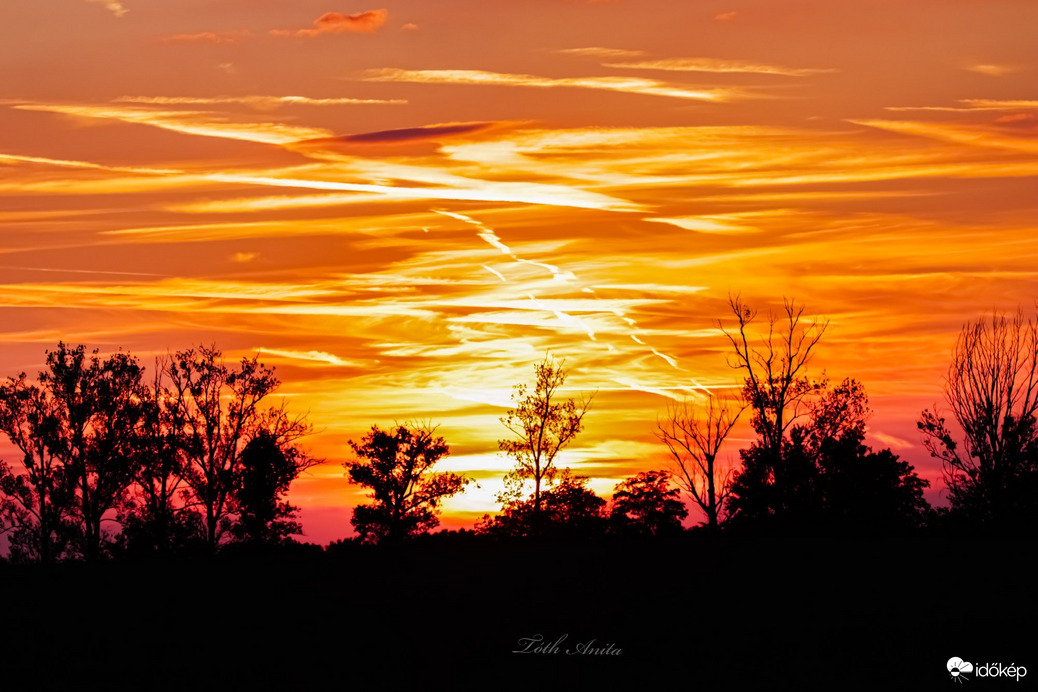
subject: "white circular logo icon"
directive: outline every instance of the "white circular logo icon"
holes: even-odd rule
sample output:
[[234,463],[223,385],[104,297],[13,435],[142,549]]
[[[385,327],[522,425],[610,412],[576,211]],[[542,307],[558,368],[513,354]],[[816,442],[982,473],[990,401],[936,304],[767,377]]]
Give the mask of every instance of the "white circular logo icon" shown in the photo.
[[947,668],[953,680],[959,681],[961,676],[968,673],[972,673],[974,669],[973,664],[962,660],[961,658],[953,657],[948,660],[947,664]]

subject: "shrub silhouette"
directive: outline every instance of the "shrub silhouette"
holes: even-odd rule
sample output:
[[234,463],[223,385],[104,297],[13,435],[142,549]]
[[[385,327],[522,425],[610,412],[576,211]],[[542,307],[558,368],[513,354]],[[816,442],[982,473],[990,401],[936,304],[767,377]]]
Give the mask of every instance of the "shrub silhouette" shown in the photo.
[[653,470],[637,474],[615,485],[610,511],[610,530],[617,535],[661,535],[677,533],[683,530],[682,521],[689,513],[679,498],[679,490],[670,486],[671,476],[667,471]]
[[590,478],[571,474],[570,469],[563,469],[556,474],[555,482],[549,489],[542,491],[540,511],[538,511],[533,497],[525,498],[517,496],[505,503],[500,514],[492,517],[486,515],[477,526],[477,532],[510,538],[539,537],[570,538],[584,538],[604,535],[607,525],[606,502],[587,487]]

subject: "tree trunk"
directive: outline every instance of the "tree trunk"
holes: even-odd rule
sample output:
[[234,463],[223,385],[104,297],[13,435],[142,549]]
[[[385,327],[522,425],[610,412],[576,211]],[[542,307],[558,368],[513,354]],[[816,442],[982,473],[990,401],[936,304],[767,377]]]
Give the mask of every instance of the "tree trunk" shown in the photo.
[[715,480],[714,476],[715,472],[715,464],[713,456],[707,456],[708,504],[708,525],[711,530],[716,530],[718,523],[718,511],[716,499]]

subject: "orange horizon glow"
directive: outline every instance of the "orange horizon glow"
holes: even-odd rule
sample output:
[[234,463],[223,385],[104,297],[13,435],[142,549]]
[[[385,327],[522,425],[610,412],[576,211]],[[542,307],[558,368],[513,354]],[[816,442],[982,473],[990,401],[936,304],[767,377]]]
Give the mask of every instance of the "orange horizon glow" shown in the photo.
[[[739,386],[718,327],[733,292],[765,314],[791,297],[830,323],[810,373],[860,379],[871,397],[870,445],[893,448],[933,484],[927,499],[942,501],[941,469],[924,451],[914,424],[921,410],[942,403],[942,379],[960,326],[994,310],[1030,310],[1038,298],[1035,179],[1038,175],[1038,54],[1033,37],[1038,5],[1011,0],[773,2],[749,0],[700,6],[655,0],[498,2],[463,0],[344,6],[308,0],[257,9],[219,0],[202,6],[146,0],[61,0],[59,13],[39,3],[7,3],[0,24],[0,377],[38,371],[57,340],[150,358],[199,343],[215,343],[230,360],[257,353],[276,370],[293,410],[308,411],[317,430],[308,447],[326,462],[295,483],[290,500],[301,507],[306,539],[322,543],[349,535],[349,510],[364,494],[345,482],[346,441],[401,420],[430,419],[452,447],[443,469],[468,473],[481,485],[447,503],[442,525],[456,529],[498,509],[493,498],[510,463],[496,449],[513,384],[532,381],[534,363],[550,351],[569,366],[568,395],[598,391],[583,434],[559,457],[607,497],[620,479],[666,463],[666,448],[654,438],[655,421],[675,399]],[[752,433],[741,423],[727,452],[733,462]]]

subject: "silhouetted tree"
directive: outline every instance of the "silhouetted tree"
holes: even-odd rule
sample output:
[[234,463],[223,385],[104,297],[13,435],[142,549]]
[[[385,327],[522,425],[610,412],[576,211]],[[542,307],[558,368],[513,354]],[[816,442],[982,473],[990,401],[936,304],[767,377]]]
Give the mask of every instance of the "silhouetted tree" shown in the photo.
[[70,516],[73,487],[63,460],[57,456],[45,440],[54,436],[58,428],[57,417],[50,414],[55,405],[41,388],[27,382],[24,372],[16,379],[9,379],[0,386],[0,428],[22,454],[23,473],[17,473],[6,462],[0,461],[0,510],[5,531],[9,532],[12,558],[48,563],[62,557],[73,533]]
[[610,512],[611,531],[619,534],[656,535],[676,533],[682,531],[682,521],[688,516],[688,511],[680,500],[680,491],[670,486],[671,476],[667,471],[654,470],[639,473],[615,485]]
[[63,514],[64,507],[61,499],[60,488],[46,477],[50,470],[45,462],[34,458],[26,468],[26,473],[19,473],[4,461],[0,459],[0,536],[8,535],[10,543],[10,558],[16,561],[50,562],[61,557],[74,532],[74,528]]
[[184,452],[182,479],[191,491],[193,505],[199,507],[203,515],[206,543],[210,551],[215,551],[226,531],[230,528],[233,496],[241,466],[241,455],[247,442],[258,435],[265,422],[261,402],[276,390],[280,383],[271,369],[258,362],[258,358],[243,358],[235,368],[223,363],[221,352],[214,347],[203,346],[178,352],[165,363],[164,375],[168,392],[163,396],[163,405],[171,409],[170,420],[175,422],[177,436]]
[[21,527],[14,541],[18,548],[46,562],[56,557],[53,540],[56,525],[66,534],[74,526],[73,537],[78,553],[90,560],[100,558],[109,539],[101,529],[107,513],[120,507],[133,480],[142,408],[141,368],[135,358],[120,352],[101,360],[95,352],[88,357],[83,346],[71,348],[60,342],[56,350],[47,352],[46,369],[38,375],[38,384],[28,384],[23,373],[18,380],[8,380],[0,394],[0,427],[22,452],[26,475],[20,480],[12,478],[9,468],[4,474],[8,498],[18,506],[9,508],[10,515]]
[[726,439],[740,416],[742,409],[737,410],[726,401],[720,401],[711,394],[708,398],[708,406],[704,416],[697,412],[693,403],[687,401],[671,406],[665,420],[658,422],[658,437],[665,443],[671,455],[678,483],[706,516],[706,524],[715,530],[726,518],[725,505],[730,489],[732,471],[720,469],[717,458]]
[[360,442],[349,441],[357,460],[345,462],[350,482],[370,489],[371,503],[354,507],[351,523],[363,542],[395,543],[434,528],[439,524],[438,511],[443,500],[462,491],[471,480],[459,474],[448,472],[433,472],[432,467],[450,451],[443,437],[434,437],[435,428],[428,425],[399,425],[394,430],[384,431],[374,426]]
[[321,462],[310,458],[297,447],[279,440],[275,431],[264,427],[245,447],[241,456],[241,467],[237,479],[234,504],[239,516],[233,530],[235,537],[244,542],[270,544],[284,542],[291,534],[301,534],[301,526],[295,519],[298,508],[291,505],[284,498],[291,484],[305,469]]
[[771,472],[770,457],[759,443],[742,452],[743,467],[732,483],[731,510],[740,522],[776,521],[782,525],[804,527],[813,525],[844,530],[869,531],[915,527],[922,524],[929,510],[922,493],[928,482],[919,478],[912,467],[888,450],[875,452],[864,444],[866,421],[870,414],[864,389],[856,380],[847,379],[834,387],[826,386],[809,405],[810,412],[805,423],[793,426],[783,440],[782,457],[784,472],[780,477]]
[[738,326],[732,332],[718,323],[734,349],[728,364],[733,368],[744,372],[743,398],[753,414],[752,425],[758,436],[759,453],[769,467],[769,474],[779,477],[784,473],[782,459],[783,441],[789,429],[802,414],[809,395],[818,392],[818,385],[805,376],[805,369],[815,348],[828,327],[828,321],[812,322],[804,318],[805,307],[784,298],[782,315],[770,314],[765,335],[755,337],[752,332],[757,313],[735,296],[728,300]]
[[757,442],[740,452],[742,466],[732,479],[728,507],[730,523],[744,525],[774,519],[784,524],[807,525],[818,521],[823,504],[819,481],[819,469],[816,460],[805,445],[806,428],[795,425],[782,441],[781,456],[783,471],[779,476],[773,473],[773,452]]
[[531,392],[525,384],[515,384],[512,400],[516,405],[500,421],[514,435],[514,439],[499,440],[499,448],[514,460],[516,467],[505,476],[506,494],[513,494],[528,481],[533,482],[532,507],[534,518],[541,514],[542,495],[548,485],[552,483],[557,473],[555,460],[559,452],[571,442],[582,429],[582,421],[591,403],[591,398],[560,400],[559,395],[567,376],[563,361],[558,361],[547,355],[544,360],[535,365],[535,384]]
[[184,481],[189,445],[184,436],[186,409],[176,404],[176,395],[162,383],[162,375],[167,369],[168,359],[158,358],[152,385],[147,388],[144,401],[142,430],[139,440],[140,462],[136,465],[135,486],[138,491],[127,505],[121,518],[123,529],[121,539],[124,549],[134,552],[166,554],[182,548],[195,541],[204,542],[205,530],[201,516],[191,504],[191,494]]
[[606,501],[598,496],[587,486],[590,478],[571,474],[570,469],[562,469],[555,475],[553,486],[542,491],[540,509],[536,506],[534,497],[523,498],[520,494],[513,495],[509,501],[504,502],[501,513],[492,517],[487,515],[476,525],[477,532],[511,538],[530,537],[588,537],[604,534],[607,528]]
[[1008,525],[1024,520],[1034,521],[1038,513],[1038,346],[1038,322],[1035,318],[1025,319],[1019,311],[1012,317],[996,314],[964,326],[958,338],[948,372],[945,394],[955,422],[961,432],[960,443],[944,418],[934,411],[924,411],[918,425],[924,436],[924,445],[932,456],[942,461],[953,509],[975,522]]
[[719,326],[733,347],[728,364],[743,373],[742,398],[752,414],[751,424],[758,438],[750,448],[740,451],[743,467],[732,480],[729,509],[742,515],[742,519],[771,514],[788,505],[789,499],[810,491],[811,465],[794,453],[796,447],[790,445],[789,433],[795,422],[804,414],[811,395],[817,393],[820,385],[807,377],[805,371],[814,350],[828,326],[828,322],[810,322],[804,318],[805,307],[787,299],[783,300],[782,315],[770,314],[765,329],[758,331],[755,327],[757,312],[744,303],[738,295],[729,298],[729,306],[737,321],[735,330],[728,330],[722,321]]
[[923,495],[923,489],[929,486],[929,481],[919,478],[911,465],[888,449],[874,451],[863,443],[862,433],[854,431],[829,439],[817,451],[821,480],[819,484],[823,492],[825,520],[832,526],[858,530],[875,531],[916,528],[922,526],[930,516],[931,510]]

